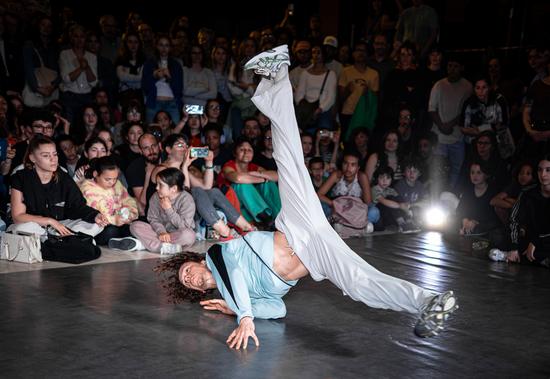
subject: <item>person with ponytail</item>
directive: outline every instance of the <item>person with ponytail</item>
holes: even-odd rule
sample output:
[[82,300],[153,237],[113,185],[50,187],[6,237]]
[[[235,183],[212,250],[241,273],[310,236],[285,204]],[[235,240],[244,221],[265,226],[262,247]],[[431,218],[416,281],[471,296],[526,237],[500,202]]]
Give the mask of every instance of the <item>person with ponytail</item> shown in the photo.
[[101,213],[87,205],[85,200],[76,184],[65,171],[60,169],[55,142],[51,139],[42,135],[37,135],[30,141],[24,161],[25,169],[19,171],[12,175],[11,180],[11,211],[14,224],[9,227],[10,231],[31,233],[41,235],[46,239],[47,232],[46,228],[51,227],[62,236],[69,235],[73,232],[81,232],[93,236],[98,235],[109,222]]
[[[88,205],[97,210],[104,216],[109,223],[100,234],[95,237],[96,241],[99,245],[108,245],[112,248],[116,248],[118,240],[131,236],[129,227],[130,223],[138,217],[137,201],[129,195],[128,192],[119,179],[120,170],[115,160],[112,156],[104,156],[90,161],[90,165],[86,173],[86,179],[80,183],[80,189]],[[132,250],[139,250],[143,248],[137,239]]]

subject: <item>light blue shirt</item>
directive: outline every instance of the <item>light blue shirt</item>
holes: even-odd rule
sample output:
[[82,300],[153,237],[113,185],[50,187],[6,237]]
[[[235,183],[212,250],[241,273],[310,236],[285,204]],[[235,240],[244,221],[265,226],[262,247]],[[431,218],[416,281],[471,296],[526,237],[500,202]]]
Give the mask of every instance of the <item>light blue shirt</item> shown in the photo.
[[[227,243],[222,244],[222,254],[226,267],[235,299],[231,295],[211,258],[207,255],[206,262],[213,275],[220,293],[228,305],[236,313],[238,324],[243,317],[262,318],[268,319],[273,318],[283,318],[286,314],[286,308],[282,298],[291,287],[284,283],[273,273],[268,269],[267,264],[273,271],[274,243],[274,232],[250,232],[245,237],[232,240]],[[247,240],[261,258],[258,258],[246,243],[243,238]],[[293,286],[297,281],[286,281]]]

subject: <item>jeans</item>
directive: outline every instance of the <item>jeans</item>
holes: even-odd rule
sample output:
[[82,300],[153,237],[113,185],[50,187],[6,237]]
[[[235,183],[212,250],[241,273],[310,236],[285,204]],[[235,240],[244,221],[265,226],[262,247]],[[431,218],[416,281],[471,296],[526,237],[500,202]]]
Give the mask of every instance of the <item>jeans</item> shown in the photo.
[[450,167],[449,180],[449,188],[454,189],[457,185],[465,154],[464,142],[461,140],[451,144],[446,144],[438,143],[438,144],[434,153],[435,155],[439,155],[447,158],[449,162]]
[[221,191],[217,188],[213,188],[209,190],[206,190],[202,188],[194,187],[191,191],[192,196],[195,201],[197,211],[204,220],[208,226],[212,226],[221,219],[216,210],[216,209],[220,209],[225,215],[230,223],[235,224],[240,215]]

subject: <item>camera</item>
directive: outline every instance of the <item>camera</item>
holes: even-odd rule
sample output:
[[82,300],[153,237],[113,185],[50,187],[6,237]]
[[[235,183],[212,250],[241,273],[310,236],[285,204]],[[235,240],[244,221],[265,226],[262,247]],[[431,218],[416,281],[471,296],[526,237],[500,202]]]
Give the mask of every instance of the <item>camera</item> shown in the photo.
[[204,111],[204,107],[200,105],[196,105],[190,104],[192,105],[185,105],[185,112],[191,115],[202,115]]
[[320,130],[319,134],[322,138],[323,137],[333,138],[334,134],[334,132],[332,131],[324,130]]
[[209,152],[209,148],[207,147],[194,147],[190,148],[190,157],[205,158],[207,157]]

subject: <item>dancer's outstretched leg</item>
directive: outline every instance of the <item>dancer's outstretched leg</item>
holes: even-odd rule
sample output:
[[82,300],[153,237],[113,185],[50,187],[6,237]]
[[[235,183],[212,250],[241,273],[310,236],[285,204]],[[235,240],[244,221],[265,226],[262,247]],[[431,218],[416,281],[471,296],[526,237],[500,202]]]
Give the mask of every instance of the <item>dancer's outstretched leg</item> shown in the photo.
[[[275,49],[261,54],[254,58],[246,65],[244,69],[254,69],[263,75],[269,75],[270,79],[263,78],[252,100],[261,112],[272,120],[273,156],[277,163],[282,210],[276,220],[276,227],[284,233],[291,247],[299,257],[315,280],[328,279],[352,298],[373,307],[418,313],[424,310],[436,294],[406,281],[383,274],[371,266],[351,250],[332,228],[326,219],[304,163],[299,132],[294,112],[292,91],[288,75],[288,57],[286,46],[281,46]],[[449,304],[435,304],[432,308],[449,308]],[[438,320],[439,314],[430,318]],[[427,328],[433,324],[425,323]]]

